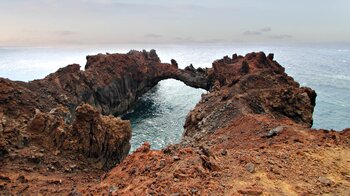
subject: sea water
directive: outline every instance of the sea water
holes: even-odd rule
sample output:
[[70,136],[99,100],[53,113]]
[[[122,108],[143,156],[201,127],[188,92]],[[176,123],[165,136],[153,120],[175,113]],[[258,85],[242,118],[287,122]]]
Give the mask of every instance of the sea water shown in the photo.
[[[313,88],[318,93],[314,115],[314,128],[320,128],[340,130],[350,126],[350,45],[279,45],[275,46],[259,45],[229,44],[175,44],[173,45],[124,45],[65,48],[49,47],[0,47],[0,76],[14,80],[28,81],[41,78],[63,66],[73,63],[78,63],[84,67],[86,61],[85,56],[100,53],[124,53],[132,49],[156,49],[162,62],[168,62],[172,59],[176,59],[181,69],[192,63],[196,67],[211,67],[213,61],[227,55],[231,56],[234,52],[242,55],[254,51],[262,51],[275,54],[275,59],[286,68],[286,72],[302,85]],[[122,117],[131,120],[133,132],[131,142],[133,151],[145,141],[149,142],[153,149],[159,149],[169,144],[180,141],[186,116],[199,100],[204,90],[191,88],[178,81],[169,79],[162,81],[139,99],[132,111]]]

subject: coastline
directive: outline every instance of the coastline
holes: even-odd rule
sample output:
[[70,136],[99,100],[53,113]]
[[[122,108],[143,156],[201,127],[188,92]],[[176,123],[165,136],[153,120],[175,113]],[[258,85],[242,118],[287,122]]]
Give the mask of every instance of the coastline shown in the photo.
[[[272,54],[267,56],[263,53],[249,53],[245,57],[236,55],[215,61],[212,68],[204,69],[185,68],[184,70],[178,69],[176,61],[171,64],[161,63],[155,51],[147,52],[132,51],[127,54],[98,55],[89,57],[84,72],[75,64],[65,67],[41,80],[25,83],[1,79],[1,139],[0,143],[2,167],[1,185],[3,193],[51,193],[65,194],[69,193],[118,194],[155,193],[200,194],[267,194],[272,193],[319,194],[323,193],[346,194],[350,186],[349,178],[350,170],[347,158],[350,154],[349,129],[339,132],[311,129],[316,93],[310,88],[302,87],[291,77],[286,74],[284,68],[275,61]],[[129,130],[127,123],[106,115],[111,114],[121,114],[129,109],[138,98],[161,80],[168,78],[180,79],[189,85],[209,90],[187,117],[182,142],[157,151],[151,150],[148,144],[143,145],[123,161],[129,137],[113,137],[108,131],[113,130]],[[118,156],[121,163],[114,168],[115,160],[109,163],[108,159]],[[65,141],[71,141],[78,147],[66,148]],[[89,137],[96,138],[100,146],[94,147]],[[37,189],[45,184],[47,190]],[[105,146],[119,146],[114,150]],[[81,105],[82,101],[93,106]],[[77,108],[83,108],[82,116]],[[63,106],[64,110],[53,109]],[[101,125],[110,129],[100,129]],[[303,173],[294,173],[290,171],[299,171]],[[103,165],[98,164],[103,159]],[[335,164],[338,168],[330,167]]]

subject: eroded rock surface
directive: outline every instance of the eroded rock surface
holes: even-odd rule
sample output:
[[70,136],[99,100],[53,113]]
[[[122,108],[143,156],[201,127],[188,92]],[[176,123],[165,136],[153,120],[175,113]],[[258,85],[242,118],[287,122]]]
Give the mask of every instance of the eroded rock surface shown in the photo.
[[[130,109],[139,97],[153,87],[161,80],[171,78],[180,80],[191,86],[199,88],[208,88],[206,70],[200,69],[188,69],[182,70],[178,69],[176,64],[161,63],[155,51],[131,51],[126,54],[100,54],[87,57],[87,62],[84,71],[80,69],[80,65],[74,64],[64,67],[42,79],[29,82],[21,82],[0,78],[0,132],[1,138],[0,143],[1,155],[6,154],[9,148],[28,146],[29,141],[35,141],[38,145],[49,148],[65,149],[69,146],[78,152],[82,153],[90,158],[109,160],[113,159],[112,163],[119,162],[127,155],[130,148],[130,128],[118,120],[103,115],[119,115]],[[83,103],[91,105],[94,109],[91,108],[84,113],[80,113],[89,107],[77,107]],[[74,137],[75,142],[81,146],[76,146],[67,142]],[[108,162],[104,163],[109,168],[114,165]],[[121,135],[122,129],[125,131],[126,135]],[[117,130],[119,137],[114,137]]]
[[[292,120],[297,123],[308,127],[312,127],[312,115],[315,105],[316,94],[314,90],[306,87],[300,87],[300,85],[284,72],[284,68],[271,58],[271,54],[269,59],[263,52],[247,54],[245,57],[236,55],[232,58],[226,57],[213,63],[213,68],[208,71],[208,77],[211,79],[210,84],[210,93],[202,95],[202,100],[197,105],[195,109],[189,113],[186,119],[184,137],[193,138],[196,133],[203,134],[212,132],[219,128],[225,127],[232,120],[243,115],[260,115],[269,114],[272,118]],[[194,137],[200,137],[199,135]]]
[[29,123],[26,131],[33,134],[30,137],[33,142],[40,143],[44,148],[57,150],[74,153],[81,153],[87,156],[86,157],[95,159],[94,164],[100,168],[107,169],[113,167],[123,159],[128,153],[130,149],[131,127],[130,122],[111,116],[103,116],[91,106],[87,104],[83,104],[78,106],[75,112],[76,117],[70,125],[66,123],[72,120],[68,109],[63,107],[55,108],[48,113],[44,113],[37,110],[36,113]]
[[126,158],[123,162],[108,173],[102,183],[88,190],[95,194],[108,193],[108,191],[116,195],[139,194],[208,195],[320,195],[324,194],[343,195],[350,195],[350,182],[347,177],[350,172],[350,133],[349,129],[339,132],[324,130],[315,130],[310,128],[312,124],[312,115],[315,104],[316,93],[312,89],[301,86],[284,72],[284,68],[274,61],[272,53],[267,56],[263,52],[247,54],[245,57],[234,54],[232,58],[228,57],[215,61],[212,68],[207,70],[209,92],[202,95],[202,99],[187,116],[183,138],[180,144],[170,146],[160,151],[150,150],[144,151],[144,146]]
[[[13,81],[0,77],[0,160],[2,165],[0,172],[7,175],[5,184],[0,183],[0,192],[4,194],[30,192],[34,194],[52,192],[52,190],[36,189],[42,186],[48,187],[52,180],[57,184],[57,179],[43,180],[30,186],[12,186],[14,175],[23,172],[30,179],[24,180],[30,184],[43,176],[60,177],[65,178],[64,183],[58,181],[64,191],[74,189],[75,183],[69,183],[70,174],[82,175],[81,180],[100,178],[99,176],[89,177],[89,173],[98,174],[113,167],[118,163],[129,153],[131,133],[130,122],[114,117],[129,110],[138,98],[154,86],[161,80],[171,78],[181,80],[187,84],[199,88],[207,88],[207,82],[206,71],[202,69],[191,69],[181,70],[177,68],[177,63],[167,64],[160,61],[154,49],[149,52],[145,51],[131,51],[126,54],[100,54],[87,57],[87,62],[84,70],[80,70],[80,65],[74,64],[64,67],[42,79],[28,82]],[[80,172],[86,172],[85,176]]]
[[143,94],[162,80],[171,78],[180,80],[192,87],[208,89],[208,83],[206,70],[200,69],[178,69],[176,65],[161,63],[155,51],[151,50],[150,52],[131,51],[126,54],[100,54],[91,56],[87,56],[87,61],[84,71],[80,70],[80,65],[74,64],[61,68],[56,72],[40,80],[35,80],[27,83],[23,82],[16,82],[0,78],[1,100],[0,104],[2,112],[6,115],[12,117],[18,117],[27,114],[31,116],[35,109],[47,112],[61,104],[66,107],[73,113],[76,107],[83,102],[90,104],[103,114],[111,114],[118,115],[123,113],[130,109],[135,101]]
[[[53,194],[138,195],[265,195],[319,195],[323,194],[344,195],[350,194],[350,128],[340,132],[312,129],[312,114],[315,106],[316,92],[309,88],[301,86],[284,72],[284,68],[274,60],[274,54],[250,53],[245,56],[234,55],[215,61],[210,69],[196,69],[191,65],[183,70],[179,69],[176,61],[172,59],[171,64],[161,63],[154,50],[147,52],[131,51],[127,54],[113,54],[88,56],[84,72],[80,70],[80,66],[75,64],[63,68],[41,80],[26,83],[0,79],[0,194]],[[183,138],[179,144],[171,145],[162,150],[151,150],[150,145],[146,143],[129,156],[125,157],[130,147],[129,141],[131,136],[130,123],[109,115],[113,114],[117,115],[126,112],[140,96],[162,80],[170,78],[178,79],[190,86],[208,90],[197,105],[187,116]],[[114,168],[106,173],[104,169]]]
[[109,168],[113,167],[123,159],[128,153],[130,149],[131,129],[131,125],[129,121],[121,120],[120,118],[116,118],[112,116],[101,116],[91,105],[83,104],[76,109],[76,118],[72,125],[72,129],[70,133],[69,143],[65,145],[67,149],[74,149],[83,152],[86,156],[98,159],[103,168]]

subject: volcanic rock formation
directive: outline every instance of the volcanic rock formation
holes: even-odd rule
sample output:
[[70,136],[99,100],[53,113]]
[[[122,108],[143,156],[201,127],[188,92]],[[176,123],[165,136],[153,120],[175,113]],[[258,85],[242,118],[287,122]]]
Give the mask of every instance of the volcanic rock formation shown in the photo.
[[228,122],[233,120],[235,117],[248,114],[269,114],[275,118],[287,117],[297,123],[310,127],[312,126],[312,114],[315,106],[316,94],[314,90],[306,87],[302,87],[284,72],[284,68],[271,58],[271,54],[268,59],[263,52],[247,54],[245,57],[233,55],[232,59],[227,56],[220,60],[214,61],[212,69],[208,70],[208,78],[210,78],[210,94],[204,94],[201,101],[186,119],[184,136],[189,136],[193,138],[194,134],[213,132],[220,127],[227,126]]
[[[273,60],[273,53],[266,56],[263,52],[247,54],[245,57],[234,54],[231,58],[227,56],[214,62],[212,68],[204,69],[196,69],[191,65],[182,70],[174,59],[171,64],[161,63],[155,51],[148,52],[131,51],[126,54],[113,54],[88,56],[85,70],[80,70],[80,66],[75,64],[62,68],[41,80],[37,80],[26,83],[0,78],[0,194],[78,194],[109,194],[120,195],[140,194],[209,195],[250,195],[273,194],[281,195],[296,194],[302,195],[327,193],[338,195],[350,195],[350,129],[339,132],[309,129],[312,125],[312,114],[315,106],[316,92],[309,88],[301,86],[285,73],[284,68]],[[115,117],[131,109],[136,100],[160,81],[169,78],[180,80],[190,86],[208,90],[197,105],[187,116],[182,141],[178,144],[169,146],[162,150],[151,150],[147,143],[128,156],[131,134],[130,122]]]
[[[151,50],[150,52],[131,51],[127,54],[118,54],[87,56],[87,62],[84,71],[80,70],[80,66],[76,64],[69,65],[42,79],[29,82],[16,82],[0,78],[0,94],[1,140],[0,153],[5,154],[10,147],[25,146],[34,138],[30,134],[39,132],[44,133],[43,137],[49,136],[45,139],[39,138],[38,145],[48,148],[57,147],[66,150],[66,147],[73,148],[67,140],[82,146],[74,147],[74,150],[81,152],[89,157],[102,158],[112,161],[103,164],[108,168],[113,167],[115,162],[119,162],[127,155],[130,148],[129,142],[131,135],[130,127],[120,120],[114,120],[110,117],[100,117],[100,113],[106,115],[119,115],[129,110],[138,98],[154,86],[161,80],[171,78],[181,80],[187,84],[194,87],[208,88],[206,73],[201,69],[197,70],[193,69],[180,70],[175,65],[161,63],[155,51]],[[115,130],[125,131],[125,136],[115,137]],[[82,103],[90,104],[93,108],[85,105],[78,107]],[[86,112],[80,113],[84,107]]]
[[76,64],[69,65],[46,77],[40,80],[35,80],[28,83],[20,82],[15,82],[5,79],[0,79],[1,91],[2,95],[0,104],[3,112],[12,116],[17,116],[16,112],[27,113],[32,113],[35,108],[42,110],[47,112],[55,106],[62,105],[67,107],[72,113],[78,105],[83,102],[90,104],[103,114],[110,114],[119,115],[129,110],[137,98],[146,92],[160,81],[165,79],[172,78],[179,80],[192,87],[208,89],[207,76],[204,69],[178,69],[176,65],[161,63],[155,51],[145,52],[132,51],[126,54],[100,54],[92,56],[87,56],[87,62],[84,71],[80,70],[80,66]]
[[206,70],[208,77],[209,92],[202,95],[202,99],[188,115],[186,120],[184,135],[180,144],[171,145],[160,151],[150,150],[149,144],[145,144],[128,157],[119,165],[108,173],[102,183],[86,191],[94,194],[109,193],[117,195],[140,194],[155,195],[159,194],[188,195],[318,195],[323,194],[348,195],[350,188],[350,129],[340,132],[310,129],[312,122],[312,113],[315,106],[316,92],[309,88],[302,87],[284,72],[284,68],[274,61],[272,54],[266,56],[263,52],[248,54],[244,57],[236,55],[218,60],[213,63],[213,68]]

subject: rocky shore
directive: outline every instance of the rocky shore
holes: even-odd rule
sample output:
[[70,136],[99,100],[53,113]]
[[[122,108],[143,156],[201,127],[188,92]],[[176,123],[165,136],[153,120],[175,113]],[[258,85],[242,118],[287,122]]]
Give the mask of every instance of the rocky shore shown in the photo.
[[[100,54],[88,57],[84,71],[77,64],[69,65],[44,78],[26,83],[0,78],[0,195],[21,194],[36,195],[40,194],[79,195],[110,195],[245,195],[317,195],[321,194],[350,195],[350,128],[342,131],[316,130],[312,129],[312,114],[315,106],[316,92],[310,88],[302,87],[291,77],[286,74],[283,67],[274,60],[274,54],[250,53],[243,57],[235,54],[213,62],[212,68],[196,69],[191,66],[179,70],[175,59],[168,63],[161,63],[155,51],[131,51],[126,54]],[[130,122],[116,117],[130,110],[139,97],[156,85],[159,81],[170,78],[177,79],[192,87],[205,89],[209,92],[202,95],[201,100],[187,116],[182,141],[178,144],[169,146],[162,150],[150,150],[150,146],[146,143],[129,156],[131,130]]]

